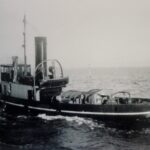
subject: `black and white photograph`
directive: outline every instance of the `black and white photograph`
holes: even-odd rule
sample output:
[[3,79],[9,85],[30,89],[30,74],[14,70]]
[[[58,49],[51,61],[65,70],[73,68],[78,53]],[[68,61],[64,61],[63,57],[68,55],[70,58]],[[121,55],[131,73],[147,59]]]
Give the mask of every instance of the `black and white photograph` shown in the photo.
[[150,149],[150,0],[0,0],[0,150],[146,150]]

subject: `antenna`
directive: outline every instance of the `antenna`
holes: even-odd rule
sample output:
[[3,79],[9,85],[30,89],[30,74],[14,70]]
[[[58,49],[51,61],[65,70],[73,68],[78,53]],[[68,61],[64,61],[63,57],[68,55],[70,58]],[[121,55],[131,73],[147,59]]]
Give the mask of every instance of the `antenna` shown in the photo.
[[26,75],[27,71],[27,63],[26,50],[26,15],[24,15],[23,24],[24,22],[24,30],[23,34],[24,40],[23,46],[24,50],[24,75]]

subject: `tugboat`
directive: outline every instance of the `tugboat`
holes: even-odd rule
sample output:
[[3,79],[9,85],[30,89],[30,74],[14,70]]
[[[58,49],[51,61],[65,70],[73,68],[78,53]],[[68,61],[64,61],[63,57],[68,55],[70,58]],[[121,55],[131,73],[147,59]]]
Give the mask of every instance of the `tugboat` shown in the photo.
[[[18,56],[12,57],[12,64],[4,64],[0,65],[0,104],[4,106],[4,110],[8,112],[15,113],[28,113],[37,115],[37,114],[60,115],[71,116],[90,117],[103,120],[113,120],[117,119],[122,120],[129,120],[146,119],[150,117],[150,99],[142,98],[132,98],[130,93],[126,91],[112,92],[107,92],[101,89],[95,89],[88,91],[84,91],[70,90],[62,93],[62,88],[66,86],[69,81],[69,77],[64,77],[63,72],[62,66],[58,60],[51,60],[47,59],[47,46],[46,37],[35,37],[35,70],[31,76],[31,66],[27,64],[26,55],[26,35],[24,31],[24,64],[18,64]],[[24,28],[26,22],[24,18]],[[48,67],[49,63],[51,65]]]

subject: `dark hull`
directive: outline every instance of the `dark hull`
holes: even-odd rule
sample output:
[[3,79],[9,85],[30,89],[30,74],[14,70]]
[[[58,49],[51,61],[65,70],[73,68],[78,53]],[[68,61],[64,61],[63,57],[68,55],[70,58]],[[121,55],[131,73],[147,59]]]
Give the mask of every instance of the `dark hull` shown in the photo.
[[85,117],[94,118],[100,120],[125,120],[129,121],[130,120],[140,120],[145,119],[147,120],[150,116],[150,105],[145,104],[139,105],[140,104],[124,105],[101,105],[81,104],[72,104],[60,103],[56,102],[54,103],[44,104],[40,102],[38,102],[26,100],[16,99],[10,98],[6,100],[0,100],[1,106],[2,107],[3,107],[5,111],[9,112],[12,114],[22,114],[26,113],[32,115],[44,114],[51,115],[55,115],[74,116]]

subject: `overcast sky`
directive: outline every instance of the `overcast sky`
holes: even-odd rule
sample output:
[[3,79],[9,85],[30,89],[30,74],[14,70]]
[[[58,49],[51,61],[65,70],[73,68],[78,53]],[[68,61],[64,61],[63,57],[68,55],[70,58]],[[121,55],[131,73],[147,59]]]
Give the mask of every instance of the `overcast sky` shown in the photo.
[[34,36],[47,36],[48,46],[48,58],[58,58],[66,68],[91,67],[120,67],[124,66],[128,67],[139,66],[150,66],[150,0],[0,0],[0,62],[4,62],[13,55],[19,55],[23,60],[23,47],[22,49],[23,38],[22,34],[23,30],[23,19],[24,13],[26,13],[27,19],[27,50],[28,62],[34,64]]

